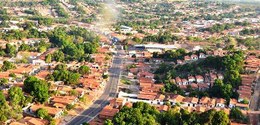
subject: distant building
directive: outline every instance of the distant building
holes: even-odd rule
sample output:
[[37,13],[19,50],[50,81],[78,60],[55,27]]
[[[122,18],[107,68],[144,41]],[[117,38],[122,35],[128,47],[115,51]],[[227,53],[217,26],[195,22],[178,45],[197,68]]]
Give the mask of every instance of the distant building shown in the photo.
[[120,32],[122,33],[126,33],[124,34],[128,33],[131,33],[133,29],[133,28],[127,26],[121,25],[120,28]]
[[165,50],[171,50],[179,48],[175,45],[171,45],[159,44],[140,44],[138,45],[133,46],[137,49],[141,49],[139,48],[144,49],[145,49],[149,52],[161,52]]

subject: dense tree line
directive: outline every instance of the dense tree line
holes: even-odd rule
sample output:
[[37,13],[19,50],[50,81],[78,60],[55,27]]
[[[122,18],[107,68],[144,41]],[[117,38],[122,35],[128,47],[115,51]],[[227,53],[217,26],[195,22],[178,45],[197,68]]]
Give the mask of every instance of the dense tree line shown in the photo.
[[[187,63],[183,65],[179,65],[175,67],[171,65],[165,64],[161,64],[157,70],[155,72],[155,78],[156,82],[165,84],[164,89],[163,87],[162,92],[171,92],[177,94],[183,94],[184,92],[174,83],[172,83],[171,79],[175,78],[178,76],[182,78],[186,78],[190,75],[204,75],[213,69],[224,72],[224,80],[216,80],[214,84],[208,91],[202,92],[190,90],[191,96],[198,96],[196,97],[208,96],[222,98],[224,98],[228,100],[231,98],[238,98],[238,95],[236,91],[233,91],[233,88],[238,88],[241,84],[241,80],[240,73],[243,72],[243,68],[244,56],[243,52],[239,51],[236,51],[232,52],[228,55],[223,57],[215,56],[217,57],[210,56],[205,59],[204,60],[191,63]],[[171,56],[167,57],[170,58]]]
[[260,50],[260,41],[259,43],[260,39],[260,38],[248,38],[244,39],[237,39],[238,43],[242,44],[249,48],[251,50],[255,50],[253,49],[257,50]]
[[44,52],[50,47],[50,44],[47,43],[41,40],[39,43],[35,43],[34,45],[30,45],[23,43],[18,47],[14,45],[12,45],[8,43],[6,45],[5,49],[4,49],[0,47],[0,56],[11,57],[15,57],[19,51],[37,52],[43,53]]
[[[67,69],[67,66],[64,64],[60,64],[56,66],[54,71],[53,73],[48,75],[47,78],[49,80],[58,81],[62,81],[66,84],[75,85],[79,83],[79,79],[81,75],[82,74],[77,73],[77,71],[74,71],[74,72]],[[89,72],[89,68],[84,66],[82,67],[80,67],[78,71],[83,74]]]
[[127,125],[131,124],[146,125],[157,125],[155,124],[164,125],[198,125],[203,124],[218,125],[225,125],[229,124],[230,121],[228,115],[223,111],[208,110],[208,111],[201,113],[191,112],[190,114],[187,110],[181,109],[177,107],[173,107],[169,110],[165,112],[160,112],[154,107],[149,105],[149,104],[141,102],[136,102],[138,103],[134,103],[132,108],[124,107],[120,110],[120,112],[116,114],[112,121],[108,120],[104,123],[107,125],[118,124],[123,124]]
[[67,30],[64,28],[58,28],[54,30],[51,34],[49,38],[54,47],[58,47],[61,49],[60,50],[52,55],[52,60],[61,62],[65,61],[69,61],[74,60],[82,61],[86,60],[87,61],[91,61],[90,55],[89,54],[95,53],[97,50],[99,39],[96,35],[91,32],[90,32],[83,28],[79,28],[74,27],[72,28],[73,29]]
[[145,37],[144,37],[143,41],[146,42],[155,42],[162,43],[162,44],[176,41],[180,39],[178,36],[173,35],[169,32],[161,32],[156,35],[149,35]]
[[153,58],[162,58],[168,61],[175,61],[175,63],[177,59],[179,59],[183,60],[184,58],[184,56],[189,55],[191,55],[191,53],[187,53],[186,50],[181,48],[182,49],[172,50],[168,50],[161,54],[157,53],[159,52],[154,52],[153,54]]
[[241,35],[249,35],[256,34],[260,34],[260,29],[246,29],[248,28],[244,29],[241,31],[240,32]]
[[34,25],[31,23],[27,23],[23,25],[24,29],[25,30],[12,30],[5,32],[0,33],[0,39],[3,39],[7,41],[14,40],[14,39],[16,40],[20,40],[26,38],[47,38],[47,34],[45,32],[41,32],[34,28],[33,29]]
[[235,25],[233,24],[216,24],[212,26],[212,27],[204,29],[206,31],[208,31],[212,33],[219,33],[225,30],[231,29],[235,27]]

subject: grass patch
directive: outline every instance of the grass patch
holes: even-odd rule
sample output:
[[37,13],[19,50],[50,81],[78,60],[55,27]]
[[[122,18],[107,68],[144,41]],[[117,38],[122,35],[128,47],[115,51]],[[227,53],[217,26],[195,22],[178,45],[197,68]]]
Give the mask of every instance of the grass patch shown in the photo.
[[129,85],[131,84],[131,81],[125,78],[121,78],[120,82],[121,80],[121,83]]

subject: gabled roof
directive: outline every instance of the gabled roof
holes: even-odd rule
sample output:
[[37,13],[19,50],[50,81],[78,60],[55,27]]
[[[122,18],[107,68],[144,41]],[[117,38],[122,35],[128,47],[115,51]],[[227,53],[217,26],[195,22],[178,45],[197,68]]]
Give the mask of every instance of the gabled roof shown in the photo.
[[198,103],[199,99],[194,97],[186,97],[183,101],[183,102],[192,103]]
[[200,99],[200,103],[202,104],[206,104],[212,99],[208,97],[203,97]]
[[216,98],[216,103],[225,104],[226,100],[222,98],[218,98],[217,100]]
[[46,106],[36,104],[34,105],[33,105],[29,108],[34,112],[36,112],[38,109],[43,108],[47,110],[49,112],[47,113],[53,116],[62,111],[62,109],[52,107]]
[[174,95],[171,99],[176,101],[177,102],[181,102],[186,98],[180,95]]
[[120,109],[116,109],[108,105],[106,106],[105,106],[99,114],[100,115],[108,117],[112,117],[116,115],[117,112],[118,114],[119,110]]

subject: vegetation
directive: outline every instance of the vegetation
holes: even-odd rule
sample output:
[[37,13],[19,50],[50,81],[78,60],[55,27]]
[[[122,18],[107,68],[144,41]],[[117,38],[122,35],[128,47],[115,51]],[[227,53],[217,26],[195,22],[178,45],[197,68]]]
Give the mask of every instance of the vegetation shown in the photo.
[[230,119],[234,120],[235,122],[242,123],[248,123],[248,118],[244,115],[242,113],[240,109],[236,108],[232,108],[230,112],[230,116],[229,114]]
[[145,42],[153,42],[166,43],[173,42],[179,40],[179,37],[173,35],[172,36],[170,32],[162,32],[164,33],[160,33],[157,35],[150,35],[146,36],[143,40]]
[[55,67],[55,71],[51,74],[50,73],[47,77],[48,80],[61,81],[62,81],[66,84],[75,85],[79,83],[79,79],[81,75],[78,73],[77,73],[67,70],[67,66],[64,64],[60,64]]
[[218,33],[223,31],[226,30],[234,28],[236,26],[233,24],[216,24],[211,27],[204,30],[211,32],[212,33]]
[[90,72],[90,68],[87,66],[82,66],[80,67],[78,72],[83,75],[91,73]]
[[6,71],[11,69],[15,69],[16,68],[15,64],[12,63],[8,61],[4,61],[2,67],[1,66],[1,71]]
[[1,109],[0,116],[0,123],[2,123],[9,119],[14,119],[18,120],[22,118],[22,112],[23,114],[22,107],[24,106],[28,103],[31,102],[31,98],[29,97],[25,97],[23,93],[19,87],[11,87],[8,91],[9,96],[8,100],[9,98],[10,103],[8,103],[3,93],[3,91],[0,91],[0,111]]
[[56,8],[55,8],[58,15],[58,16],[62,17],[67,18],[69,17],[68,13],[66,13],[64,9],[59,5],[56,5]]
[[31,97],[32,95],[34,99],[34,101],[38,102],[43,103],[47,101],[49,97],[49,86],[47,82],[39,79],[33,76],[29,76],[29,77],[25,79],[24,84],[24,91],[28,93],[30,93]]
[[[213,69],[217,70],[218,71],[224,71],[224,80],[216,80],[214,84],[209,90],[202,93],[200,92],[194,91],[190,91],[191,96],[196,96],[201,97],[206,95],[207,96],[222,98],[224,98],[228,100],[232,97],[233,98],[238,98],[238,95],[236,91],[233,91],[233,88],[238,88],[241,84],[241,80],[240,73],[243,72],[243,68],[244,54],[240,51],[234,51],[229,55],[222,57],[211,57],[213,56],[208,57],[204,60],[199,62],[188,63],[174,67],[172,65],[162,64],[159,67],[155,72],[156,76],[155,77],[157,83],[162,83],[162,81],[165,85],[163,89],[162,88],[162,92],[171,92],[175,94],[183,94],[183,92],[175,83],[171,82],[171,79],[175,78],[178,76],[182,78],[186,78],[190,75],[203,75]],[[175,59],[180,57],[177,51],[175,52],[170,52],[172,53],[167,52],[165,52],[169,54],[163,54],[168,60],[172,58]],[[154,57],[159,56],[155,52]]]
[[42,119],[46,118],[48,115],[48,111],[46,109],[42,108],[38,109],[36,112],[36,116]]
[[52,55],[54,61],[61,61],[59,62],[66,61],[71,61],[75,60],[82,61],[90,61],[91,59],[89,55],[90,54],[95,53],[97,50],[99,39],[93,32],[90,32],[83,28],[80,28],[72,27],[72,29],[68,31],[64,28],[58,28],[54,30],[51,34],[49,38],[51,43],[56,47],[60,47],[61,48],[60,51],[57,52]]
[[118,112],[111,122],[107,120],[105,123],[109,125],[112,123],[115,124],[128,124],[149,125],[157,125],[155,124],[167,125],[171,124],[176,125],[183,125],[188,124],[186,125],[195,124],[202,124],[221,125],[225,125],[229,124],[229,118],[227,114],[224,113],[226,112],[220,111],[210,110],[199,114],[195,112],[190,113],[187,111],[183,109],[179,109],[179,107],[175,107],[170,109],[169,111],[163,112],[160,113],[156,108],[151,106],[148,104],[141,102],[136,102],[138,103],[134,103],[132,108],[124,107]]

